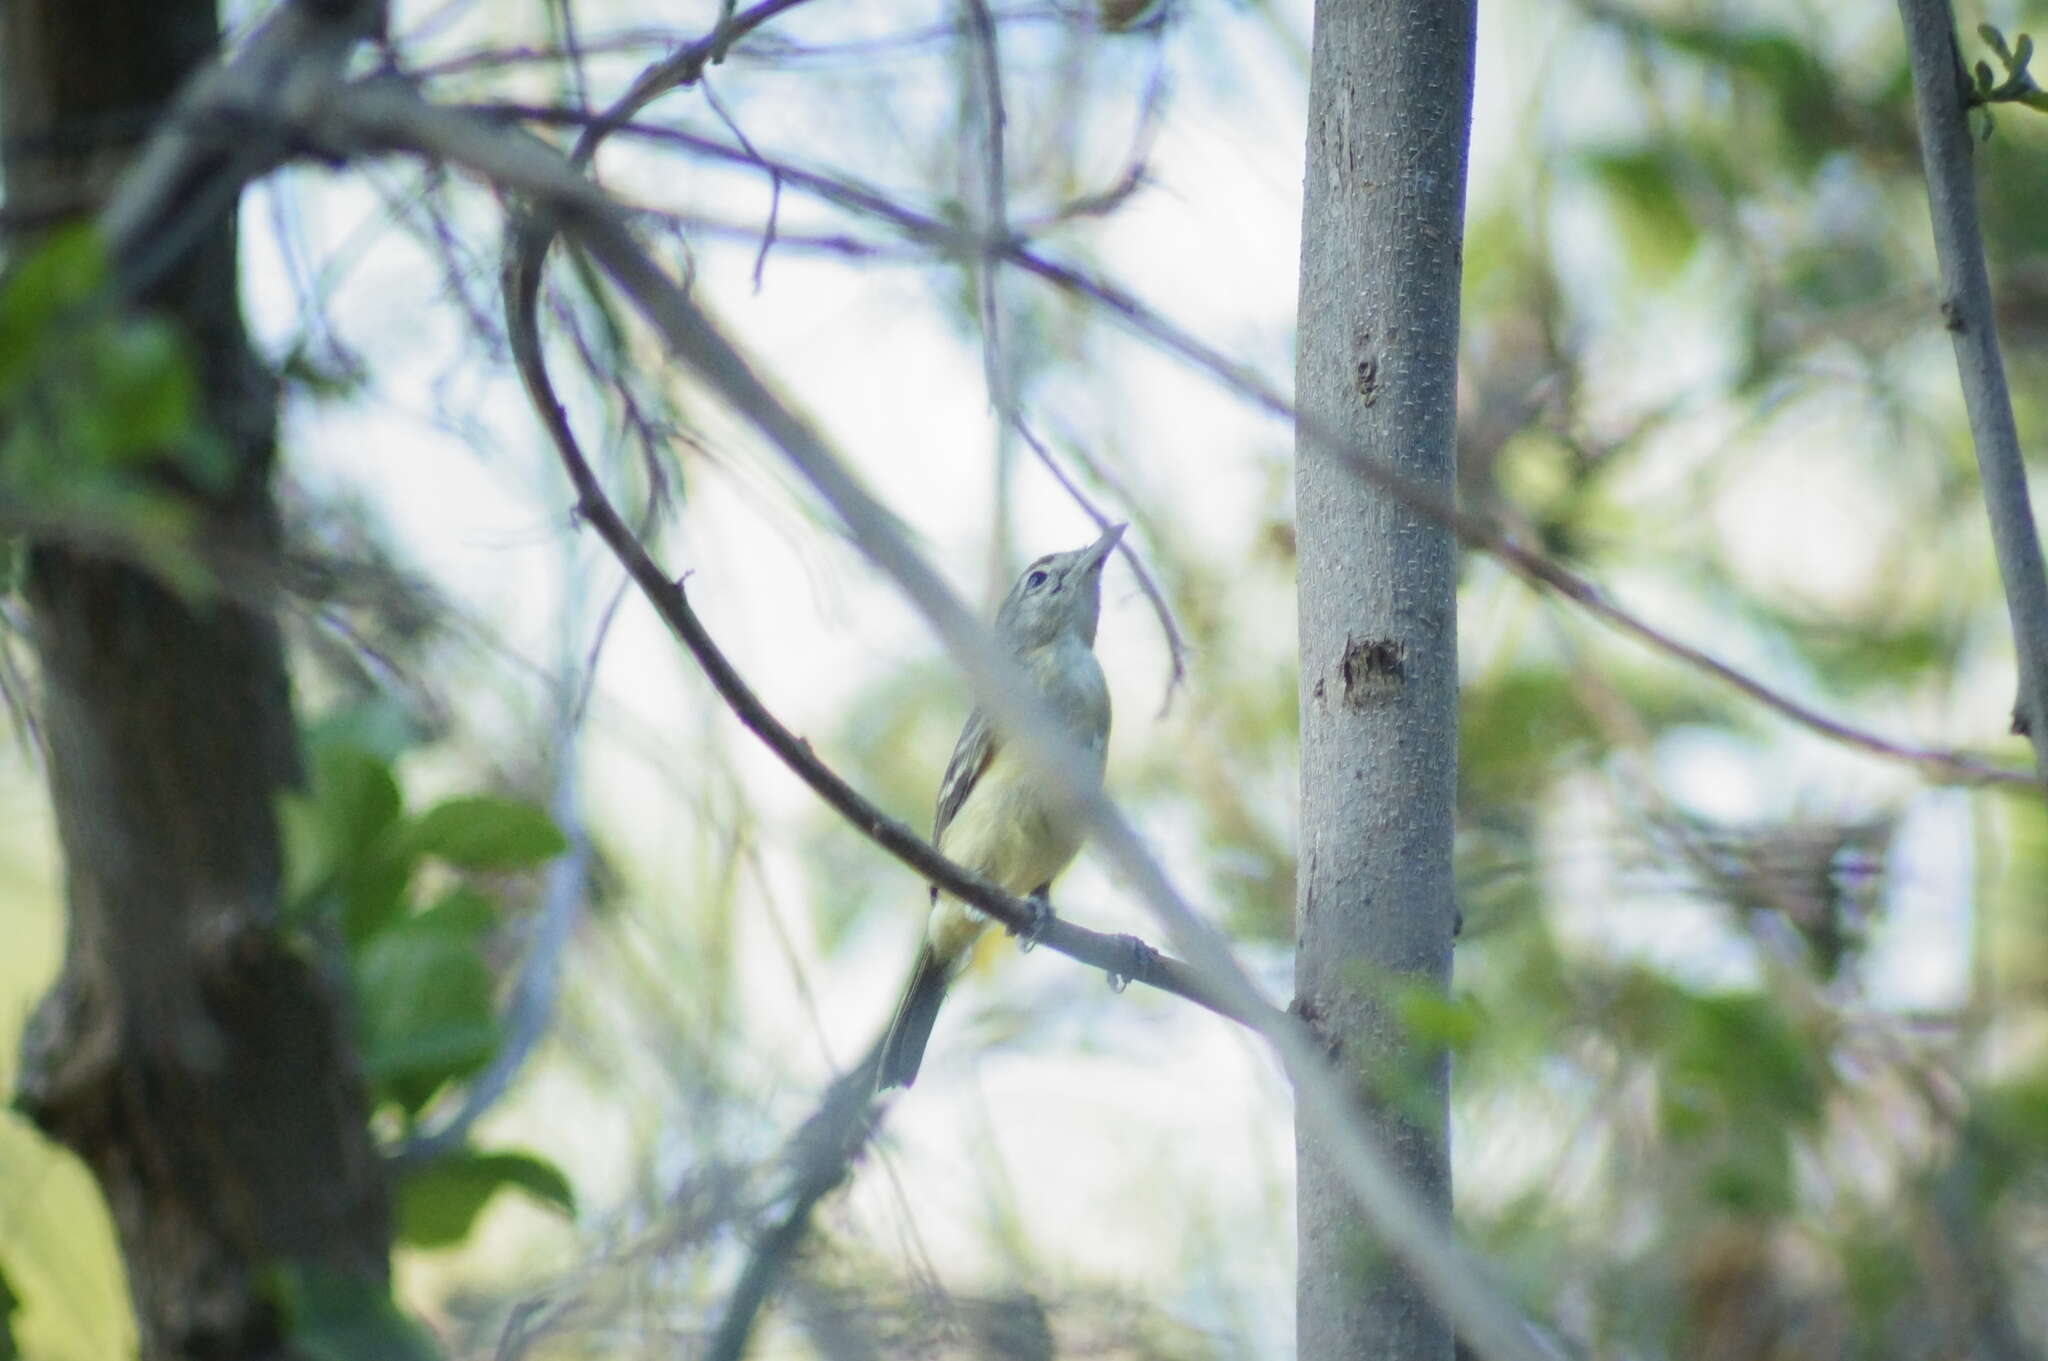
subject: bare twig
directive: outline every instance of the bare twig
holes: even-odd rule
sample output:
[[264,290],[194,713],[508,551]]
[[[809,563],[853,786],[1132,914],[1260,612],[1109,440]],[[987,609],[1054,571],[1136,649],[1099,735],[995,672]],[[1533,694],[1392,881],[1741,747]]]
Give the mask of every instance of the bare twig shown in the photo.
[[[996,21],[986,0],[965,0],[965,33],[973,39],[982,103],[984,210],[979,251],[971,257],[977,278],[986,382],[991,402],[1005,426],[1015,430],[1057,482],[1101,529],[1111,521],[1070,477],[1028,425],[1017,380],[1019,357],[1005,352],[1000,290],[1002,249],[1010,240],[1005,143],[1006,116]],[[1160,713],[1170,707],[1173,693],[1185,676],[1185,646],[1166,601],[1133,545],[1123,540],[1116,550],[1132,569],[1160,621],[1170,651],[1171,671]],[[1139,135],[1126,175],[1118,185],[1079,211],[1103,213],[1137,187],[1162,87],[1155,75],[1144,105]]]
[[1006,423],[1016,411],[1014,372],[1003,353],[998,247],[1008,238],[1007,177],[1005,146],[1006,115],[996,26],[986,0],[963,0],[966,16],[965,31],[971,36],[976,57],[976,79],[981,97],[981,127],[983,146],[983,218],[978,235],[981,249],[968,258],[976,275],[987,385],[991,401]]
[[[1170,674],[1160,711],[1162,717],[1170,707],[1174,692],[1185,679],[1186,644],[1174,618],[1171,608],[1143,560],[1127,540],[1120,540],[1116,550],[1130,567],[1159,621],[1169,648]],[[1011,417],[1014,427],[1052,477],[1099,527],[1106,530],[1111,521],[1066,471],[1024,417],[1020,408]]]
[[[1014,931],[1031,930],[1038,916],[1031,903],[1006,893],[941,856],[927,840],[874,805],[815,755],[807,742],[789,730],[765,706],[706,631],[690,605],[681,582],[669,580],[613,505],[568,423],[541,356],[535,317],[539,277],[525,269],[536,258],[516,240],[509,252],[512,272],[507,280],[509,331],[515,363],[578,495],[576,514],[597,532],[692,655],[738,719],[836,811],[927,880],[985,912]],[[1035,936],[1037,943],[1116,977],[1166,990],[1245,1024],[1259,1024],[1180,962],[1163,956],[1131,937],[1096,932],[1057,918]]]
[[706,1361],[740,1361],[760,1312],[804,1239],[815,1208],[844,1182],[852,1166],[877,1131],[887,1105],[874,1101],[874,1083],[885,1031],[870,1048],[864,1061],[834,1081],[817,1109],[789,1141],[784,1158],[790,1172],[781,1215],[756,1241],[748,1260],[727,1297],[725,1311],[704,1354]]
[[[894,580],[935,628],[985,704],[1077,812],[1099,846],[1160,918],[1209,993],[1234,1014],[1253,1019],[1285,1065],[1304,1115],[1331,1141],[1331,1156],[1385,1244],[1417,1277],[1480,1353],[1504,1361],[1537,1361],[1550,1351],[1400,1177],[1355,1114],[1355,1101],[1304,1029],[1265,1000],[1216,932],[1193,911],[1126,819],[1094,783],[1091,768],[980,623],[906,539],[892,515],[860,485],[820,433],[771,391],[736,348],[636,244],[618,209],[542,142],[490,127],[460,112],[434,107],[389,83],[364,83],[337,90],[311,122],[325,143],[353,151],[400,150],[452,162],[544,207],[659,332],[673,353],[777,448],[838,514],[863,551]],[[644,557],[627,565],[643,589],[675,601],[680,595]],[[632,543],[606,540],[615,550],[630,554]]]
[[[959,39],[967,20],[951,19],[879,35],[810,45],[779,34],[764,34],[734,44],[733,52],[760,64],[778,64],[846,62],[869,66],[879,58],[910,53]],[[1071,13],[1058,4],[1016,6],[992,10],[995,23],[1004,28],[1041,25],[1066,25],[1074,21]]]
[[404,73],[415,80],[431,80],[519,65],[555,65],[573,56],[588,57],[635,53],[667,48],[674,38],[669,29],[636,27],[581,41],[572,53],[560,44],[520,44],[477,48],[431,62],[402,67]]
[[598,666],[623,590],[623,582],[600,615],[578,675],[565,673],[558,681],[555,729],[549,751],[555,775],[548,811],[567,841],[567,850],[547,864],[535,923],[501,1026],[505,1037],[488,1066],[465,1085],[460,1104],[443,1124],[404,1145],[396,1154],[400,1163],[419,1163],[460,1146],[477,1121],[505,1094],[548,1029],[558,994],[562,959],[586,904],[593,850],[582,815],[578,783],[578,742],[596,681]]
[[[1409,509],[1448,527],[1466,546],[1493,556],[1535,588],[1564,596],[1623,633],[1734,688],[1784,718],[1832,740],[1877,756],[1916,766],[1933,781],[1959,785],[2031,786],[2035,777],[1960,751],[1899,742],[1864,730],[1793,698],[1644,620],[1616,602],[1595,581],[1523,544],[1491,518],[1462,510],[1449,499],[1358,456],[1335,432],[1316,428],[1267,380],[1181,329],[1118,286],[1050,259],[1019,239],[1002,252],[1011,263],[1056,288],[1093,302],[1145,337],[1274,416],[1295,423],[1353,472]],[[781,163],[787,183],[849,210],[887,223],[908,237],[936,249],[957,249],[958,228],[903,206],[870,189]],[[676,144],[723,160],[743,159],[731,148],[674,128],[634,124],[620,131]],[[526,108],[517,112],[543,119],[560,118],[561,111]]]
[[1997,559],[2004,586],[2019,664],[2016,722],[2034,744],[2037,770],[2048,780],[2048,585],[1999,344],[1975,196],[1972,141],[1967,124],[1963,71],[1948,0],[1899,0],[1911,69],[1942,291],[1941,316],[1952,337]]
[[[1962,785],[2029,785],[2032,776],[1961,752],[1894,741],[1848,724],[1789,696],[1646,621],[1612,600],[1597,583],[1550,557],[1524,546],[1492,519],[1462,510],[1447,498],[1359,456],[1336,433],[1307,424],[1307,433],[1360,477],[1416,513],[1446,526],[1468,547],[1490,554],[1535,588],[1560,594],[1624,633],[1732,687],[1785,718],[1842,744],[1917,766],[1932,779]],[[1019,240],[1004,252],[1011,263],[1057,288],[1092,300],[1140,333],[1275,416],[1300,426],[1306,421],[1289,400],[1262,377],[1185,332],[1120,287],[1054,261]],[[846,207],[887,222],[915,238],[928,241],[956,234],[952,227],[894,204],[871,190],[793,173],[790,182]],[[658,134],[703,141],[659,128]]]
[[[759,294],[768,255],[778,237],[779,213],[782,194],[782,182],[775,169],[755,154],[755,159],[770,176],[770,204],[753,267],[752,280],[754,291]],[[717,95],[711,81],[700,78],[700,86],[707,104],[739,144],[750,153],[755,153],[752,144]]]
[[286,134],[301,99],[330,88],[359,42],[382,29],[385,5],[374,0],[335,0],[322,4],[280,4],[227,62],[212,67],[189,83],[160,131],[150,140],[98,219],[110,259],[124,262],[124,286],[132,292],[178,260],[200,230],[233,203],[242,185],[275,167],[297,151]]

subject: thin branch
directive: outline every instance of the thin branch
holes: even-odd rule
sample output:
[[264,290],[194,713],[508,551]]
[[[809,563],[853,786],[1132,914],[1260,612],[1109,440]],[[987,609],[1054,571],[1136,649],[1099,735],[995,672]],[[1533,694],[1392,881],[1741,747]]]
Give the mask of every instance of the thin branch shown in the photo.
[[[1160,623],[1169,648],[1171,671],[1159,714],[1163,717],[1170,707],[1175,690],[1185,679],[1186,643],[1165,597],[1140,556],[1126,540],[1120,540],[1116,550],[1130,567]],[[1108,529],[1110,520],[1066,471],[1025,419],[1020,408],[1011,417],[1014,427],[1052,477],[1101,529]]]
[[597,142],[611,131],[627,122],[661,95],[697,82],[706,66],[721,60],[733,44],[762,26],[808,1],[804,0],[766,0],[737,14],[729,4],[722,7],[720,23],[705,37],[683,47],[666,60],[648,68],[584,136],[572,158],[577,165],[586,165]]
[[[759,64],[779,64],[845,62],[871,67],[878,58],[915,53],[921,49],[958,39],[966,20],[954,19],[871,37],[808,45],[779,34],[764,34],[734,46],[733,51]],[[1057,4],[1022,6],[992,11],[995,22],[1002,27],[1012,28],[1045,24],[1070,24],[1073,16]]]
[[967,32],[973,39],[982,105],[984,219],[979,236],[981,249],[969,257],[976,274],[987,384],[991,401],[1006,423],[1017,411],[1014,375],[1003,355],[999,290],[998,247],[1009,238],[1005,146],[1006,114],[1003,94],[1000,57],[995,24],[986,0],[964,0]]
[[1899,0],[1912,77],[1942,292],[1941,315],[1952,338],[1994,544],[2015,641],[2019,669],[2016,725],[2034,744],[2037,770],[2048,780],[2048,584],[2000,350],[1975,196],[1972,143],[1966,116],[1966,93],[1949,0]]
[[568,841],[566,850],[547,864],[532,938],[527,946],[501,1028],[505,1037],[488,1066],[465,1086],[460,1106],[439,1127],[412,1140],[397,1151],[400,1164],[419,1164],[462,1145],[476,1122],[507,1092],[551,1023],[558,994],[562,958],[585,907],[594,851],[582,814],[578,783],[578,743],[596,682],[598,666],[626,585],[622,581],[601,613],[580,668],[581,680],[569,673],[557,682],[557,710],[551,750],[555,785],[549,799],[549,813]]
[[667,29],[644,28],[624,30],[581,41],[573,53],[558,44],[494,46],[474,49],[433,61],[400,68],[409,78],[425,81],[519,65],[557,65],[572,55],[583,57],[618,55],[668,48],[674,35]]
[[888,1105],[874,1100],[874,1084],[886,1028],[860,1064],[834,1081],[819,1106],[790,1139],[785,1160],[792,1168],[783,1211],[756,1243],[727,1298],[725,1311],[704,1354],[705,1361],[740,1361],[759,1314],[806,1236],[815,1208],[844,1182],[856,1160],[874,1137]]
[[[611,501],[573,433],[544,364],[536,323],[539,276],[526,268],[536,258],[516,237],[509,250],[508,327],[515,365],[577,493],[576,515],[595,530],[694,658],[735,716],[832,808],[927,881],[982,910],[1014,932],[1031,932],[1040,914],[1030,902],[1006,893],[939,854],[924,837],[880,809],[817,757],[807,741],[790,731],[763,703],[704,628],[679,580],[669,580]],[[1124,980],[1142,982],[1249,1025],[1260,1024],[1180,962],[1164,956],[1130,936],[1099,933],[1057,917],[1036,933],[1035,943]]]
[[[1018,387],[1016,356],[1004,354],[999,265],[1002,247],[1010,241],[1005,142],[1006,116],[996,21],[986,0],[965,0],[965,31],[973,40],[983,105],[985,219],[981,226],[981,249],[971,257],[977,274],[986,385],[1002,422],[1023,438],[1045,468],[1100,529],[1111,521],[1068,475],[1029,426]],[[1185,678],[1185,645],[1162,594],[1132,544],[1123,540],[1116,551],[1129,564],[1160,621],[1169,646],[1171,671],[1160,713],[1169,709],[1174,691]],[[1109,191],[1101,208],[1091,205],[1086,211],[1104,211],[1138,186],[1161,86],[1156,79],[1148,88],[1138,139],[1124,181]]]
[[1150,154],[1162,122],[1169,86],[1164,44],[1153,44],[1152,61],[1124,168],[1115,181],[1103,189],[1086,193],[1056,206],[1051,212],[1025,221],[1018,234],[1027,237],[1037,236],[1048,228],[1081,218],[1104,217],[1114,212],[1147,183]]
[[[892,514],[861,486],[821,434],[772,392],[740,352],[637,244],[617,207],[539,139],[495,129],[458,111],[435,107],[386,81],[337,88],[307,122],[322,144],[352,152],[403,151],[457,164],[555,214],[555,226],[589,254],[665,340],[671,352],[782,453],[836,512],[865,554],[895,581],[937,631],[981,699],[1077,814],[1103,852],[1159,917],[1207,990],[1235,1014],[1256,1019],[1289,1074],[1302,1114],[1328,1138],[1338,1169],[1388,1249],[1410,1269],[1478,1351],[1499,1361],[1541,1361],[1551,1350],[1409,1187],[1356,1115],[1355,1099],[1305,1028],[1267,1002],[1213,927],[1194,913],[1130,823],[1094,782],[1092,769],[983,626],[907,540]],[[629,570],[651,597],[681,598],[650,561],[628,557]],[[631,542],[606,540],[630,556]]]
[[782,182],[774,167],[758,156],[748,138],[718,97],[710,80],[700,78],[700,86],[707,104],[739,144],[755,157],[756,162],[768,173],[770,181],[770,204],[753,267],[752,278],[754,293],[760,293],[767,256],[778,238],[779,217],[782,194]]
[[[1899,742],[1851,725],[1788,695],[1660,629],[1618,604],[1593,580],[1523,544],[1490,517],[1463,510],[1433,490],[1414,486],[1397,474],[1359,455],[1334,431],[1316,427],[1270,382],[1184,331],[1116,285],[1045,257],[1021,239],[1003,248],[1005,259],[1051,286],[1094,303],[1140,334],[1267,412],[1296,425],[1353,473],[1413,512],[1444,525],[1468,547],[1492,555],[1531,586],[1563,596],[1636,640],[1728,685],[1786,719],[1846,746],[1918,767],[1931,781],[1959,785],[2035,786],[2038,777],[1955,750]],[[789,184],[848,210],[885,222],[913,240],[939,250],[958,249],[958,228],[903,206],[870,189],[783,163],[778,166]],[[729,160],[747,160],[731,148],[681,130],[633,123],[618,130]],[[561,110],[491,106],[493,111],[546,121],[562,119]]]
[[160,130],[148,142],[98,218],[109,258],[123,262],[123,283],[131,294],[180,259],[200,231],[234,203],[241,188],[299,151],[286,134],[299,99],[330,88],[361,41],[382,30],[385,6],[377,0],[332,0],[324,4],[281,4],[239,48],[231,61],[212,66],[188,83]]

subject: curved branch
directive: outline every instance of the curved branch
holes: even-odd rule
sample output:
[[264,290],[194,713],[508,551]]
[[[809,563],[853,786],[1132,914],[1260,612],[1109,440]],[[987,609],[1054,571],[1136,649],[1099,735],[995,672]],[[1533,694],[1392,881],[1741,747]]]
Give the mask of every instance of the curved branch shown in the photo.
[[[608,497],[573,432],[547,372],[538,339],[537,310],[540,259],[523,239],[514,239],[506,283],[509,337],[514,363],[577,494],[575,514],[594,529],[695,660],[736,717],[835,811],[930,883],[985,912],[1014,932],[1031,932],[1039,914],[1030,902],[1009,894],[940,855],[925,838],[879,808],[816,756],[808,742],[785,727],[758,697],[702,625],[679,582],[666,576]],[[1116,978],[1148,984],[1250,1026],[1260,1024],[1181,962],[1161,955],[1133,937],[1096,932],[1057,917],[1036,932],[1036,942]],[[522,224],[514,238],[537,229]]]

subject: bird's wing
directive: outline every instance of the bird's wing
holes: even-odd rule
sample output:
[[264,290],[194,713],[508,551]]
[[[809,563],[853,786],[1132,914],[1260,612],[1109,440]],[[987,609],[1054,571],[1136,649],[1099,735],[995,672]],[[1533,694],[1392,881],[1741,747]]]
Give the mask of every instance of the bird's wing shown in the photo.
[[933,842],[938,843],[1000,746],[1000,740],[983,709],[978,707],[973,710],[957,742],[941,782],[934,825]]

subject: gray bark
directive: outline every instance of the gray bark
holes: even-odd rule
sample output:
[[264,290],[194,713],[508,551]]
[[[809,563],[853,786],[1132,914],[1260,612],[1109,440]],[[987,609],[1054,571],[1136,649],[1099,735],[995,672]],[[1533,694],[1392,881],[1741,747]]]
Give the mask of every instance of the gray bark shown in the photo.
[[[260,581],[242,581],[207,602],[186,601],[141,571],[56,542],[33,545],[26,584],[41,666],[52,795],[65,864],[69,935],[62,975],[33,1018],[24,1041],[17,1106],[88,1165],[108,1200],[125,1260],[144,1359],[293,1357],[272,1271],[292,1267],[376,1283],[385,1279],[390,1229],[383,1174],[369,1139],[364,1089],[336,992],[275,930],[281,877],[274,799],[296,776],[295,738],[282,646]],[[7,0],[0,8],[0,100],[10,216],[51,223],[93,213],[184,77],[214,49],[218,20],[210,0]],[[152,280],[139,302],[167,318],[191,340],[208,416],[238,458],[232,486],[207,496],[162,469],[164,487],[193,505],[202,541],[241,561],[270,561],[277,531],[269,484],[274,418],[273,387],[248,349],[238,308],[233,217],[199,222],[193,248]]]
[[2048,781],[2048,582],[2000,347],[1976,200],[1973,140],[1967,124],[1962,69],[1949,0],[1900,0],[1940,274],[1940,313],[1952,339],[1997,560],[2007,600],[2019,667],[2014,727],[2031,737],[2038,775]]
[[[1304,433],[1297,437],[1302,807],[1296,1006],[1354,1085],[1369,1124],[1418,1192],[1448,1220],[1447,1067],[1441,1058],[1417,1054],[1390,1007],[1390,991],[1405,985],[1447,986],[1455,910],[1451,864],[1456,768],[1457,675],[1454,541],[1446,529],[1378,495]],[[1449,495],[1454,483],[1455,365],[1475,16],[1473,0],[1318,0],[1314,23],[1295,385],[1304,429],[1335,433],[1411,482]],[[1376,1246],[1323,1140],[1306,1121],[1298,1126],[1298,1355],[1305,1361],[1450,1357],[1452,1331],[1410,1276]]]

